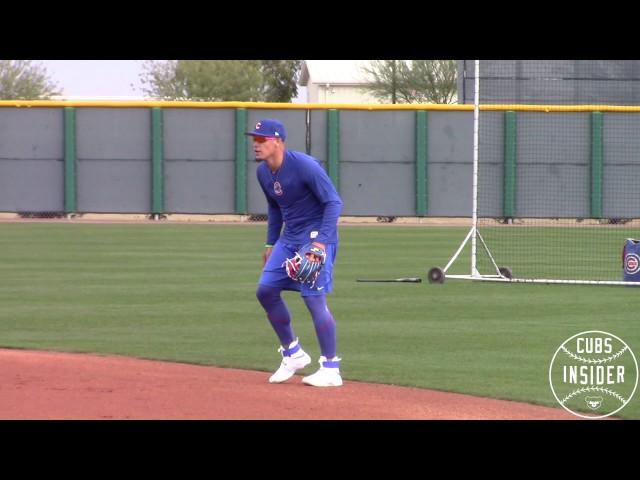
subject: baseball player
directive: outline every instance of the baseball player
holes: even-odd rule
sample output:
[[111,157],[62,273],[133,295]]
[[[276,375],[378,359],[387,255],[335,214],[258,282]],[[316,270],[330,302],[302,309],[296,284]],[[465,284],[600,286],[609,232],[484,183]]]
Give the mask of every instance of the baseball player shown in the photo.
[[311,315],[320,347],[320,367],[317,372],[302,379],[303,384],[321,387],[338,386],[343,384],[340,372],[340,359],[336,354],[336,322],[326,303],[326,294],[333,290],[332,273],[338,247],[337,224],[343,203],[326,172],[315,158],[301,152],[286,150],[285,145],[286,133],[284,125],[279,120],[265,119],[256,124],[254,129],[246,134],[252,136],[256,161],[261,162],[257,169],[257,178],[268,202],[268,222],[266,243],[263,258],[264,264],[256,294],[280,342],[281,365],[269,379],[269,383],[283,383],[311,362],[311,358],[303,349],[293,329],[291,315],[281,295],[282,290],[298,291]]

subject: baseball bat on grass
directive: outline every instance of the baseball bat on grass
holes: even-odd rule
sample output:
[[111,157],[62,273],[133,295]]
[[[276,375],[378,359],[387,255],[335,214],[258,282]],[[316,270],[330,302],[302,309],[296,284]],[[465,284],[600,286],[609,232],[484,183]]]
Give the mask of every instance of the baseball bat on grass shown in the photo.
[[421,283],[423,279],[416,277],[404,277],[406,278],[384,279],[356,279],[357,282],[384,282],[405,283]]

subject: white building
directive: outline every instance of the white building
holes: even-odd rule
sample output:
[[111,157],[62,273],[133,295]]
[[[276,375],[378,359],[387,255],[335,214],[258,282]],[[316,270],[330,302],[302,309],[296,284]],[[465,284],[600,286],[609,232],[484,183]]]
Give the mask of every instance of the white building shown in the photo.
[[363,84],[367,83],[366,75],[361,68],[370,61],[356,60],[305,60],[303,64],[299,84],[307,88],[307,103],[335,103],[358,104],[378,104],[381,102],[363,89]]

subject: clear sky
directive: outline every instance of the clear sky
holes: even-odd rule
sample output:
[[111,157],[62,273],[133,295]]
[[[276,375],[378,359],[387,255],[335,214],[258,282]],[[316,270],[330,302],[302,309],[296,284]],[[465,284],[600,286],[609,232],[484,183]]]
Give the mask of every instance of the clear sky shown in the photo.
[[142,60],[44,60],[39,61],[46,69],[49,76],[59,87],[65,96],[143,96],[139,76],[142,72]]
[[[143,97],[143,93],[140,78],[142,71],[143,60],[38,60],[46,68],[49,78],[56,82],[64,96],[122,96]],[[299,93],[298,99],[294,99],[294,103],[306,101],[306,87],[298,87]]]

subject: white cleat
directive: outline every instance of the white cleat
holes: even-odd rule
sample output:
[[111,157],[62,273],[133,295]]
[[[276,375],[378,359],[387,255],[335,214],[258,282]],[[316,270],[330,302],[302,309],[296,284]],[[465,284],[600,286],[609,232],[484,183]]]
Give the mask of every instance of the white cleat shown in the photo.
[[311,363],[311,357],[298,346],[298,339],[291,343],[288,349],[285,349],[281,346],[278,350],[282,355],[282,361],[280,366],[276,372],[269,378],[269,383],[282,383],[289,379],[294,375],[296,371],[305,367]]
[[319,387],[329,387],[342,386],[343,382],[340,374],[339,367],[340,358],[336,357],[329,361],[326,357],[321,356],[319,361],[320,365],[320,369],[314,374],[305,377],[301,380],[304,384]]

